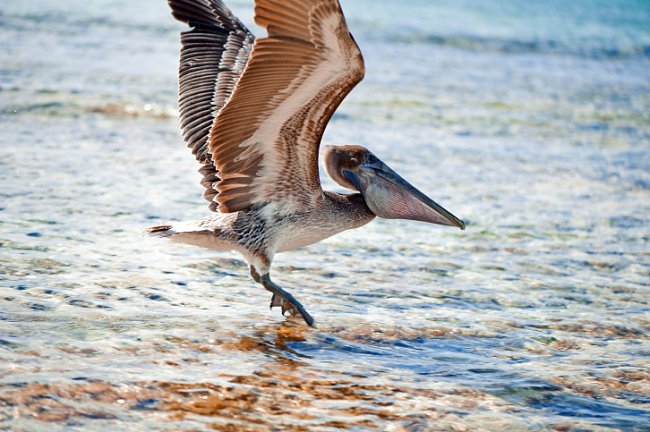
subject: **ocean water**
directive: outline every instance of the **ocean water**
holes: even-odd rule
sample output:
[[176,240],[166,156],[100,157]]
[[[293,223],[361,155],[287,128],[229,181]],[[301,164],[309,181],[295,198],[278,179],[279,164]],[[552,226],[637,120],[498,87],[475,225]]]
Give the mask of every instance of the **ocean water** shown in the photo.
[[[187,430],[522,431],[650,431],[650,3],[644,0],[465,0],[341,1],[352,31],[366,57],[367,77],[340,107],[324,136],[329,144],[363,144],[410,181],[468,223],[466,232],[408,221],[380,220],[301,250],[276,256],[273,278],[300,299],[319,323],[315,330],[268,309],[269,295],[253,282],[239,257],[143,237],[145,227],[207,215],[196,164],[179,135],[176,105],[178,32],[185,27],[171,18],[165,1],[86,1],[4,0],[0,6],[0,430],[23,431]],[[252,1],[230,1],[233,10],[252,28]],[[325,187],[338,189],[323,173]]]

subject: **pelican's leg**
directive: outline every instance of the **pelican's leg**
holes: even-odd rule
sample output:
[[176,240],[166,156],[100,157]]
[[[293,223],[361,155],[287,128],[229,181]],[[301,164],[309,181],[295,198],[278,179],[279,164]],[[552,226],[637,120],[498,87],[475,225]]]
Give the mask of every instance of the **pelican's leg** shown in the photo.
[[299,301],[296,300],[293,296],[278,285],[271,281],[269,272],[261,276],[260,276],[253,266],[250,267],[251,275],[256,282],[261,284],[269,291],[273,293],[270,307],[281,307],[283,316],[288,312],[290,316],[299,314],[309,326],[314,327],[315,320],[313,318],[306,310]]

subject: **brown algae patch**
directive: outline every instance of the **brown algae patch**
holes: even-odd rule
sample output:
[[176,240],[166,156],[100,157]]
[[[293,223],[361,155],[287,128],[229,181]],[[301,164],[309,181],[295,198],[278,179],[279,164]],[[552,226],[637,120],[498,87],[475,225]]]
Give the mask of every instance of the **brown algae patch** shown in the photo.
[[294,342],[302,342],[306,340],[306,336],[314,331],[300,324],[296,324],[292,322],[287,322],[278,327],[270,326],[261,328],[256,330],[254,335],[237,337],[233,334],[229,340],[222,343],[221,347],[228,350],[247,351],[257,351],[266,352],[276,350],[283,352],[288,350],[287,344]]
[[[0,407],[12,408],[19,416],[30,417],[46,422],[60,422],[79,417],[106,419],[116,419],[122,411],[144,409],[168,414],[169,420],[178,421],[195,416],[208,417],[215,422],[212,427],[217,430],[236,430],[231,428],[243,425],[254,426],[252,430],[279,430],[296,430],[316,426],[332,427],[336,424],[380,428],[384,422],[408,424],[424,424],[443,418],[447,413],[429,405],[441,396],[436,392],[391,385],[364,385],[348,381],[320,380],[313,376],[306,377],[272,372],[261,372],[254,375],[233,378],[229,384],[154,382],[143,382],[126,385],[117,385],[106,382],[33,384],[3,392],[0,396]],[[426,415],[419,409],[427,405]]]
[[399,326],[387,327],[364,326],[346,327],[338,327],[328,328],[327,332],[344,340],[352,342],[369,341],[375,343],[384,343],[388,344],[400,341],[412,341],[422,339],[451,339],[463,337],[484,338],[496,337],[496,334],[473,329],[459,328],[455,328],[440,326],[421,328],[412,328]]
[[[620,402],[626,399],[621,395],[633,393],[648,396],[650,395],[650,371],[642,369],[627,369],[629,370],[618,371],[609,375],[589,376],[581,375],[578,381],[575,377],[564,376],[554,377],[548,379],[552,382],[583,396],[594,398],[613,398]],[[644,403],[635,403],[635,407],[650,406],[650,404]]]
[[119,385],[106,382],[32,384],[0,393],[0,408],[10,408],[16,417],[28,417],[44,422],[59,423],[80,418],[118,420],[133,416],[162,418],[169,422],[183,422],[184,426],[193,421],[220,431],[301,431],[356,428],[402,431],[423,430],[437,431],[460,430],[482,430],[476,425],[487,424],[515,425],[524,430],[525,425],[515,417],[520,408],[508,402],[476,389],[456,389],[443,392],[391,383],[383,384],[368,384],[352,380],[323,378],[311,373],[298,373],[290,368],[279,368],[249,375],[232,377],[229,382],[218,384],[206,382],[188,383],[156,381],[140,382]]
[[[315,430],[357,427],[372,430],[385,430],[388,425],[394,430],[465,430],[468,421],[475,416],[483,421],[500,422],[505,417],[516,425],[516,406],[477,389],[431,389],[416,383],[405,383],[329,371],[311,370],[304,366],[310,361],[292,353],[290,343],[303,341],[314,331],[303,326],[289,323],[276,327],[271,326],[256,329],[252,335],[227,338],[206,343],[169,335],[158,348],[164,354],[177,348],[204,353],[215,353],[217,348],[235,351],[256,351],[275,358],[261,369],[249,374],[228,374],[226,370],[215,376],[216,382],[137,381],[122,384],[103,381],[87,382],[58,382],[46,384],[29,384],[0,391],[0,410],[7,408],[17,416],[58,423],[78,418],[117,420],[134,416],[162,416],[170,422],[186,422],[197,421],[215,430],[256,430]],[[449,328],[371,330],[358,327],[347,332],[342,329],[334,332],[344,340],[371,340],[379,343],[428,337],[456,337],[457,333]],[[154,363],[176,366],[171,361],[159,358]]]
[[253,430],[257,431],[286,430],[290,431],[358,427],[373,430],[385,430],[388,425],[394,430],[465,430],[468,416],[494,421],[511,416],[516,407],[487,393],[473,389],[452,389],[444,391],[420,388],[393,382],[372,382],[355,377],[318,373],[291,365],[269,363],[268,368],[249,375],[227,376],[221,375],[222,383],[206,382],[189,383],[158,381],[146,381],[123,384],[116,384],[104,381],[88,382],[62,382],[47,384],[32,384],[0,391],[0,408],[8,408],[18,417],[29,417],[40,421],[58,423],[78,418],[107,419],[121,419],[125,416],[162,416],[169,421],[198,421],[215,430]]
[[643,330],[627,326],[608,324],[603,324],[594,322],[592,323],[555,324],[545,325],[534,325],[533,327],[541,329],[545,329],[562,331],[572,333],[587,334],[606,337],[629,339],[647,338],[647,333]]

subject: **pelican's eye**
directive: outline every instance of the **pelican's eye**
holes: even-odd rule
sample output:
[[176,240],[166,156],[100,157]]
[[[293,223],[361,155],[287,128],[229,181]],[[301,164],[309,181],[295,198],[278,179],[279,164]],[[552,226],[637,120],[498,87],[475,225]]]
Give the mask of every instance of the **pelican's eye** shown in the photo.
[[376,162],[377,160],[377,158],[373,155],[374,154],[368,153],[365,158],[366,162],[372,164]]

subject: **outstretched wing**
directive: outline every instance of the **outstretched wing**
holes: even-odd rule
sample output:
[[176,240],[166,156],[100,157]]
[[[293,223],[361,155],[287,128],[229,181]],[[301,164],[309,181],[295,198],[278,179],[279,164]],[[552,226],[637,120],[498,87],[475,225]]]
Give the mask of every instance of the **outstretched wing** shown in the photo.
[[255,39],[251,32],[244,26],[220,0],[168,0],[173,16],[194,28],[181,34],[181,54],[179,72],[179,103],[181,126],[186,143],[202,166],[199,171],[204,176],[201,183],[205,188],[204,197],[211,202],[210,208],[216,211],[215,197],[218,191],[213,187],[219,180],[219,174],[212,161],[212,157],[209,147],[209,135],[218,113],[229,99],[246,65]]
[[330,118],[343,99],[364,76],[364,65],[360,50],[352,38],[337,0],[255,0],[255,21],[268,30],[268,37],[256,40],[248,63],[229,101],[219,113],[210,133],[208,150],[221,179],[215,185],[218,194],[214,197],[220,212],[234,212],[247,209],[254,205],[279,200],[285,208],[304,205],[322,197],[318,167],[318,151],[323,132]]

